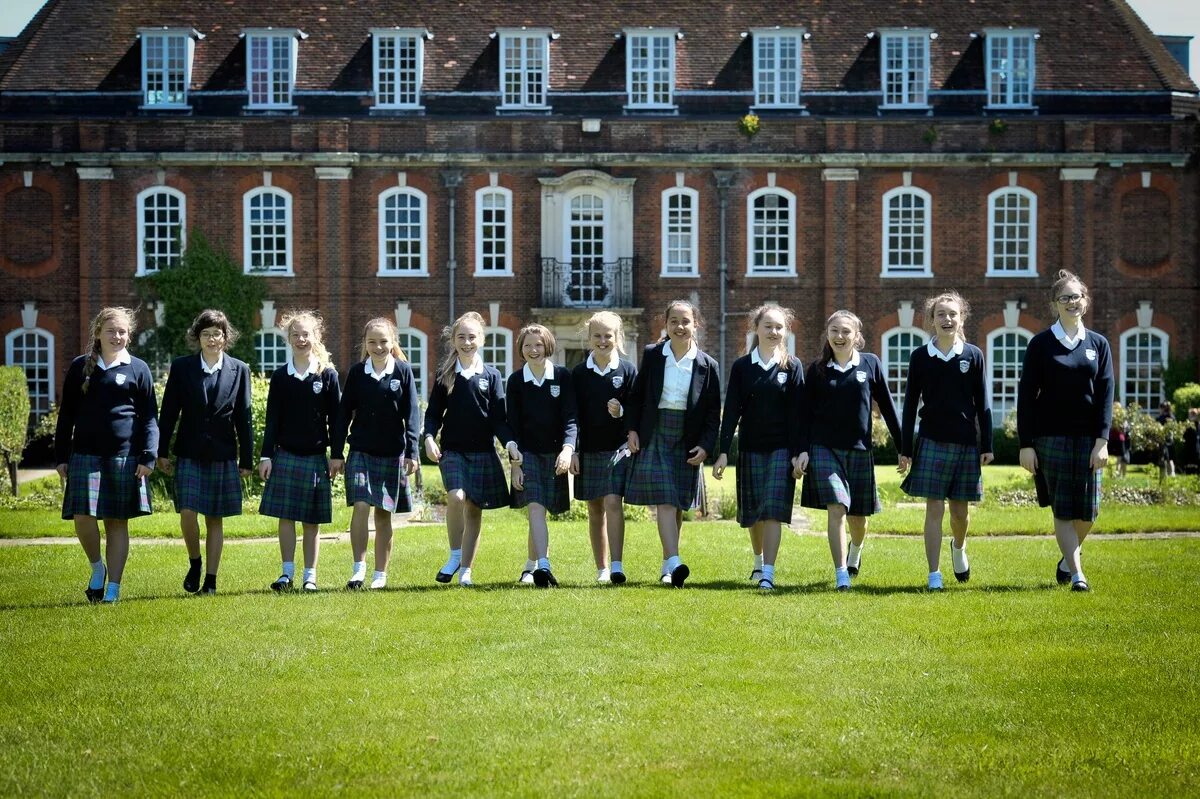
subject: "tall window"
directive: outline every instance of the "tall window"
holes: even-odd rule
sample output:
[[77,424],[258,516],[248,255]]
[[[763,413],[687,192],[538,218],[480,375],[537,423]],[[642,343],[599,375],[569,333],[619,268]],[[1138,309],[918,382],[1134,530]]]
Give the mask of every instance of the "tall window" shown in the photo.
[[795,240],[795,196],[790,192],[776,188],[764,188],[752,192],[747,198],[747,275],[796,275]]
[[255,335],[255,349],[260,375],[269,376],[277,369],[286,365],[290,356],[287,339],[278,328],[271,328],[258,331]]
[[910,358],[913,350],[927,343],[928,338],[924,332],[916,328],[894,328],[883,335],[881,341],[882,360],[888,388],[898,412],[902,411],[902,406],[907,379]]
[[291,108],[294,84],[297,32],[261,32],[247,32],[247,84],[249,95],[249,108]]
[[986,32],[985,38],[986,46],[988,104],[994,107],[1028,107],[1032,105],[1032,93],[1035,71],[1034,46],[1034,33],[1030,31],[1004,31]]
[[413,372],[419,399],[425,399],[425,377],[427,373],[426,348],[426,333],[412,328],[397,331],[397,344],[405,355]]
[[923,108],[928,106],[929,31],[914,32],[883,32],[881,42],[883,107],[908,108]]
[[161,108],[186,108],[188,104],[187,94],[190,81],[192,56],[195,42],[189,32],[168,30],[155,32],[141,31],[143,105]]
[[698,191],[688,188],[678,187],[664,191],[662,197],[662,262],[661,275],[665,277],[676,276],[698,276],[698,250],[697,233]]
[[883,197],[883,253],[882,276],[931,276],[930,237],[930,195],[921,189],[902,187],[886,192]]
[[379,275],[427,275],[426,252],[426,197],[424,193],[412,188],[393,188],[381,194],[379,202]]
[[1167,334],[1155,328],[1129,330],[1120,336],[1121,358],[1121,399],[1125,403],[1137,402],[1144,410],[1155,411],[1165,398],[1162,374],[1167,362],[1169,347],[1169,338]]
[[510,370],[512,342],[512,331],[506,328],[498,327],[490,327],[485,329],[484,342],[481,352],[481,357],[485,364],[496,368],[503,377],[507,378]]
[[54,336],[47,331],[39,328],[22,328],[11,332],[5,337],[6,361],[10,366],[18,366],[24,371],[29,395],[30,407],[29,426],[33,426],[49,411],[54,397]]
[[993,413],[994,426],[999,427],[1010,412],[1015,412],[1017,406],[1018,388],[1025,352],[1032,335],[1025,329],[1003,329],[992,332],[988,337],[988,361],[991,373],[989,387]]
[[290,194],[282,189],[267,187],[261,187],[247,192],[244,198],[244,270],[248,273],[265,273],[292,276],[292,199]]
[[500,33],[500,44],[501,86],[503,94],[503,108],[545,108],[548,77],[548,53],[549,31],[523,31],[519,33]]
[[1025,189],[1012,187],[993,191],[988,198],[988,276],[1036,276],[1036,230],[1037,196]]
[[373,71],[375,78],[375,106],[382,108],[419,108],[423,71],[423,47],[426,31],[376,29],[372,31],[373,41]]
[[675,59],[674,49],[675,31],[626,30],[627,50],[627,80],[628,106],[635,108],[673,108],[673,94]]
[[149,274],[178,265],[182,256],[186,226],[186,197],[176,189],[160,186],[156,186],[143,191],[137,195],[137,217],[138,275]]
[[803,31],[796,30],[753,31],[754,49],[754,69],[755,105],[763,107],[793,107],[798,105],[801,83],[801,56]]
[[507,188],[490,186],[477,190],[476,195],[476,276],[512,275],[512,192]]

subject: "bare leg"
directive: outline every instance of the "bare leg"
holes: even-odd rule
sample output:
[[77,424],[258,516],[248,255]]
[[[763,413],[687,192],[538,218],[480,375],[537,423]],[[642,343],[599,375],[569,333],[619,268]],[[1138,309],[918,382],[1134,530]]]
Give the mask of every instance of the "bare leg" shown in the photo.
[[[302,525],[304,538],[303,543],[304,565],[305,569],[316,569],[319,555],[319,524],[313,524],[305,523]],[[294,558],[295,543],[294,526],[293,522],[292,547],[292,553]]]
[[104,519],[107,565],[110,582],[121,583],[124,569],[128,558],[129,546],[128,520]]
[[481,535],[482,509],[469,500],[465,500],[463,506],[463,514],[464,522],[462,538],[462,563],[465,568],[472,568],[474,558],[476,554]]
[[847,550],[846,543],[846,508],[837,502],[827,506],[827,535],[833,562],[835,569],[846,569]]
[[1055,517],[1054,522],[1055,535],[1066,566],[1073,575],[1081,572],[1080,547],[1080,540],[1076,530],[1076,522]]
[[464,526],[465,522],[464,511],[466,500],[464,491],[459,489],[448,492],[446,521],[449,546],[451,550],[461,549],[463,545]]
[[206,555],[207,559],[206,574],[215,576],[218,572],[223,549],[223,518],[205,516],[206,536]]
[[95,517],[80,515],[75,515],[73,519],[76,535],[90,563],[94,563],[101,560],[101,542],[98,521]]
[[961,500],[949,500],[950,524],[955,548],[962,549],[965,545],[965,540],[969,524],[969,503]]
[[945,511],[945,501],[940,499],[934,499],[928,498],[926,502],[926,512],[924,526],[924,534],[925,550],[930,574],[940,570],[940,553],[943,537],[943,523]]
[[[376,533],[375,538],[375,571],[387,572],[391,556],[393,535],[392,522],[392,514],[384,508],[374,508],[374,516]],[[362,553],[365,558],[365,545]]]
[[537,561],[548,556],[548,535],[547,516],[545,507],[538,503],[530,503],[528,507],[529,527],[529,541],[531,545],[531,560]]
[[608,563],[607,516],[607,497],[599,499],[587,500],[588,514],[589,536],[595,564],[597,569],[604,569]]
[[354,563],[365,562],[369,535],[368,526],[368,517],[371,506],[365,502],[355,502],[353,507],[350,534],[352,549],[352,559]]
[[678,555],[682,518],[682,512],[672,505],[657,505],[656,510],[657,526],[663,552],[663,558],[667,559]]
[[607,525],[607,535],[611,559],[615,561],[621,561],[623,557],[623,550],[625,525],[623,513],[623,499],[618,495],[612,494],[604,497],[603,504]]
[[773,566],[777,558],[781,542],[781,523],[773,520],[760,522],[751,527],[753,540],[753,531],[757,528],[764,564]]
[[278,523],[278,534],[281,557],[282,562],[294,562],[296,546],[296,521],[280,519]]
[[764,550],[763,522],[759,522],[752,525],[748,530],[753,554],[755,557],[764,556],[764,562],[766,562]]
[[851,540],[857,546],[862,546],[867,532],[868,521],[868,517],[864,516],[856,516],[850,515],[846,517]]
[[185,509],[180,511],[180,521],[182,536],[190,559],[195,559],[201,557],[200,538],[197,511]]

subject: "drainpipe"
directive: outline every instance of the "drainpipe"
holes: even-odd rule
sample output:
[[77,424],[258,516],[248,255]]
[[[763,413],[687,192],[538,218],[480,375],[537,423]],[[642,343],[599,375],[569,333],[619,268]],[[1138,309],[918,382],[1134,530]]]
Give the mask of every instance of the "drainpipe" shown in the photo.
[[456,240],[456,223],[455,218],[456,208],[457,190],[463,181],[463,175],[461,170],[452,169],[441,172],[443,185],[447,190],[448,230],[448,255],[447,262],[449,309],[449,319],[451,323],[457,318],[455,301],[456,293],[456,271],[457,267],[455,246]]
[[[719,342],[720,362],[727,367],[723,371],[728,375],[726,352],[727,340],[727,286],[728,264],[727,239],[727,213],[729,188],[733,184],[735,173],[731,171],[717,170],[713,174],[719,196],[719,262],[718,266],[719,276]],[[721,380],[722,394],[724,395],[728,380]]]

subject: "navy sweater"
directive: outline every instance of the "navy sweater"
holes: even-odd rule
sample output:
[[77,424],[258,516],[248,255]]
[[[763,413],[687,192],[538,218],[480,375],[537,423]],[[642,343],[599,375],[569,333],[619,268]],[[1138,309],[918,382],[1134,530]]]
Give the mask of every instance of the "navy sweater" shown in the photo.
[[210,376],[201,366],[202,355],[197,354],[176,358],[171,365],[164,393],[159,422],[162,449],[166,450],[178,422],[179,426],[172,450],[176,456],[207,462],[237,460],[240,468],[252,469],[254,445],[252,428],[250,371],[247,364],[224,353],[221,369]]
[[92,373],[87,394],[82,393],[85,356],[79,356],[69,366],[64,381],[55,437],[55,459],[57,464],[68,463],[71,453],[106,456],[135,456],[139,464],[152,467],[157,457],[159,438],[157,404],[151,372],[145,362],[137,358],[131,358],[131,364],[116,365],[104,371],[97,366]]
[[813,443],[832,449],[871,450],[871,402],[876,403],[894,441],[901,440],[900,425],[879,358],[872,353],[860,353],[860,364],[843,372],[821,363],[814,363],[807,369],[806,384],[805,421],[801,424],[799,452],[806,452]]
[[516,439],[507,419],[503,379],[496,368],[485,365],[482,372],[468,379],[459,374],[455,375],[454,388],[451,392],[438,380],[432,389],[425,417],[424,435],[436,436],[441,429],[440,447],[444,451],[475,452],[494,451],[493,436],[505,444]]
[[612,370],[601,376],[588,367],[586,359],[572,370],[572,379],[577,406],[578,438],[577,452],[611,452],[626,443],[627,438],[624,417],[613,418],[606,409],[609,399],[616,399],[625,409],[637,372],[636,367],[629,361],[620,358]]
[[272,373],[267,402],[262,458],[274,458],[277,448],[301,456],[325,454],[331,440],[341,396],[341,391],[338,373],[332,368],[308,375],[302,380],[289,375],[286,364]]
[[515,371],[508,378],[506,401],[507,419],[513,430],[519,449],[525,452],[541,454],[558,454],[564,445],[577,446],[577,414],[575,394],[570,372],[563,366],[553,365],[553,375],[548,374],[540,387],[524,380],[523,369]]
[[[698,351],[695,358],[684,418],[683,445],[686,452],[699,445],[711,457],[716,446],[720,420],[720,375],[717,361],[702,351]],[[649,446],[658,422],[658,406],[663,390],[665,366],[664,348],[671,345],[666,340],[644,347],[641,363],[629,399],[625,415],[627,430],[637,431],[642,448]]]
[[903,409],[903,439],[900,454],[911,457],[914,450],[914,434],[919,404],[924,401],[920,411],[920,436],[933,441],[978,446],[981,453],[993,452],[991,408],[986,389],[986,375],[983,353],[978,347],[965,342],[962,353],[946,361],[930,355],[926,345],[914,349],[910,358]]
[[367,365],[359,363],[348,369],[343,392],[331,436],[331,458],[341,460],[349,429],[349,449],[376,456],[417,458],[417,431],[419,420],[419,409],[414,377],[410,365],[397,359],[390,372],[377,381],[367,370]]
[[1050,329],[1033,336],[1027,348],[1018,389],[1018,436],[1021,448],[1032,447],[1034,438],[1045,436],[1083,436],[1107,440],[1110,432],[1114,391],[1113,369],[1109,344],[1104,337],[1088,329],[1084,339],[1072,351],[1063,346]]
[[786,448],[791,456],[798,452],[800,419],[804,390],[804,369],[799,359],[790,356],[786,371],[776,363],[766,370],[754,363],[749,354],[737,359],[732,366],[727,387],[717,455],[729,452],[735,428],[739,429],[739,450],[749,452],[768,452]]

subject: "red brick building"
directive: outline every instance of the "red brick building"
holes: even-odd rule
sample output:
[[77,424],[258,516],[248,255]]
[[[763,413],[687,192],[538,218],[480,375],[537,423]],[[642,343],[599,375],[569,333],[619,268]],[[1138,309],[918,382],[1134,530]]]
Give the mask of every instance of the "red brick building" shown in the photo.
[[[225,244],[269,286],[258,333],[260,358],[268,367],[286,357],[274,323],[283,309],[310,305],[325,313],[336,362],[349,363],[365,319],[393,313],[423,378],[440,351],[439,330],[452,316],[474,308],[490,321],[488,359],[511,368],[514,333],[528,319],[556,328],[567,360],[579,356],[578,323],[598,306],[616,309],[642,344],[659,333],[662,307],[673,296],[694,298],[706,316],[705,347],[727,365],[745,347],[745,311],[769,298],[797,310],[796,354],[811,360],[827,313],[848,306],[864,319],[870,349],[881,352],[898,388],[909,349],[921,338],[920,302],[932,291],[955,286],[975,307],[967,334],[988,353],[996,405],[1012,408],[1023,343],[1048,322],[1048,274],[1063,266],[1080,273],[1095,295],[1089,324],[1112,340],[1122,399],[1157,402],[1163,362],[1200,353],[1200,283],[1197,88],[1123,0],[1084,4],[1039,2],[729,3],[707,8],[673,0],[556,6],[531,2],[358,2],[352,9],[283,0],[229,4],[51,0],[0,59],[0,320],[5,362],[25,366],[39,410],[56,395],[64,368],[84,344],[87,320],[104,304],[134,302],[133,278],[176,262],[191,228]],[[761,127],[750,137],[740,119],[753,110]]]

